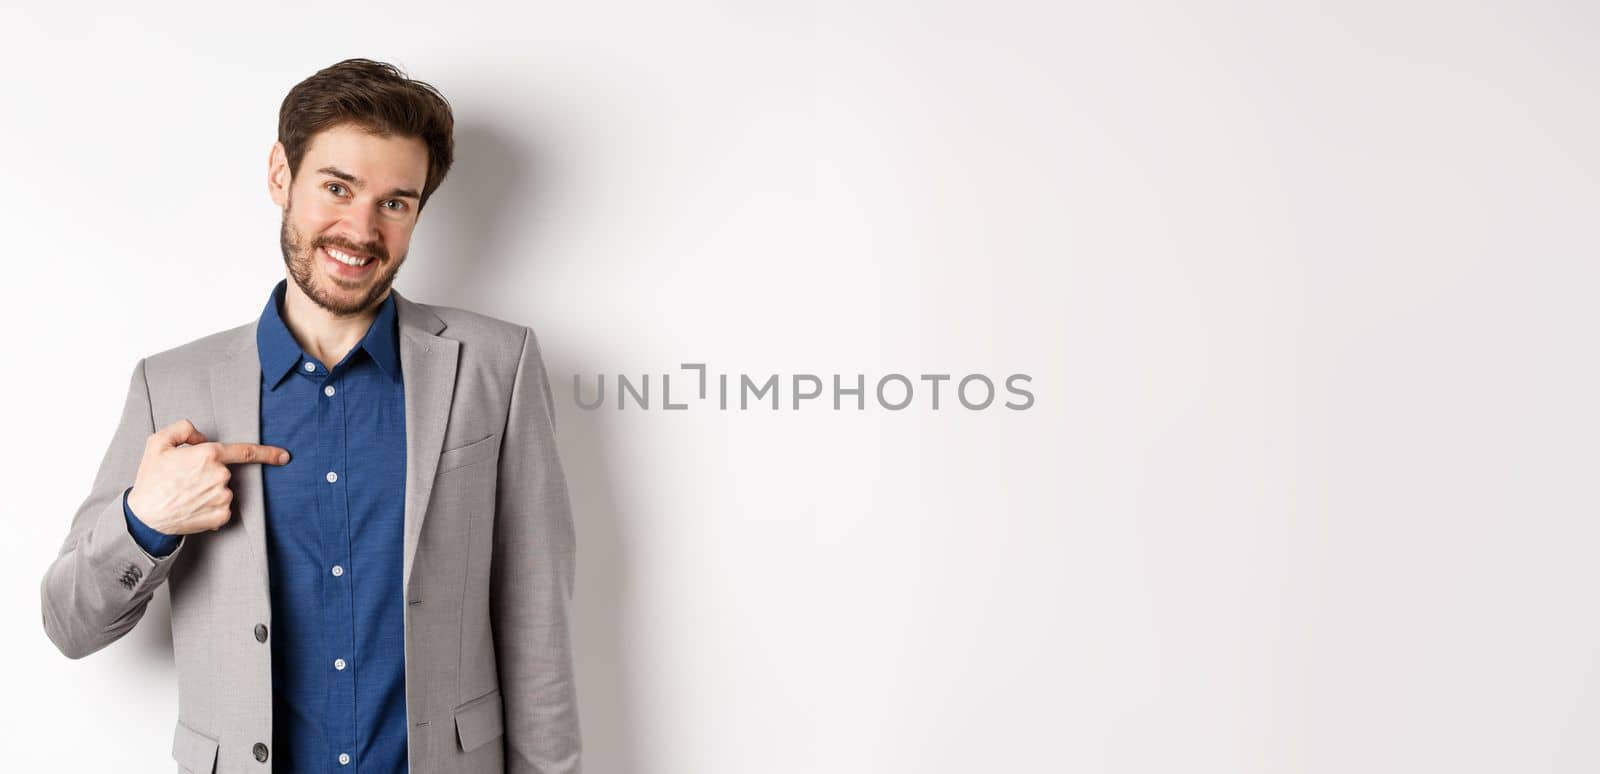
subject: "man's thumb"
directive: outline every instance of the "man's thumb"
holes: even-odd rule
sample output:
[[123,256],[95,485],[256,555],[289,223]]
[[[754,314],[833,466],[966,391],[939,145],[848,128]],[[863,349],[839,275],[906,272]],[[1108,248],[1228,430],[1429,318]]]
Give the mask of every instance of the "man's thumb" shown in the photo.
[[174,447],[184,444],[198,444],[207,442],[206,437],[198,431],[188,419],[181,419],[155,431],[154,436],[163,446]]

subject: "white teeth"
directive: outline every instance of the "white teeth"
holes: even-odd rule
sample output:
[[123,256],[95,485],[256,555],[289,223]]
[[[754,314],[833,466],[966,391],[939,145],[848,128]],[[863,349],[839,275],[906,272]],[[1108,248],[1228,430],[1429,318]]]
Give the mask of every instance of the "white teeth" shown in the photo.
[[352,266],[363,266],[372,259],[359,259],[332,248],[324,247],[325,252],[340,262]]

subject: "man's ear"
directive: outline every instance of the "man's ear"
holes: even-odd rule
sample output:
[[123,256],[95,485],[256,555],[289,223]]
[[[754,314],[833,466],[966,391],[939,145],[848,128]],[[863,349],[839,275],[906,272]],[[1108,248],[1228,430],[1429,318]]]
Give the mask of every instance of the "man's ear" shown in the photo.
[[281,208],[287,207],[292,176],[283,144],[279,142],[275,142],[269,154],[269,167],[268,184],[269,194],[273,201]]

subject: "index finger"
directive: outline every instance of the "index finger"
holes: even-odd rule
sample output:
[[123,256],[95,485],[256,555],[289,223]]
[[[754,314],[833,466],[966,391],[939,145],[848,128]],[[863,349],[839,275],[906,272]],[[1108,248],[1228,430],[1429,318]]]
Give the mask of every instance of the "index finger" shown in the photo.
[[245,443],[220,443],[219,461],[225,464],[258,463],[263,464],[285,464],[290,460],[287,450],[273,446]]

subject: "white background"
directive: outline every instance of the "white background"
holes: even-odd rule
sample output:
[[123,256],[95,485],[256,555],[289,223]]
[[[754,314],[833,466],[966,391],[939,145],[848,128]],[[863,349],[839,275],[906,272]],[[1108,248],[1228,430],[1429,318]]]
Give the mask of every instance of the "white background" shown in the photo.
[[[255,318],[282,269],[265,171],[280,99],[301,78],[349,55],[389,60],[439,87],[456,107],[458,162],[425,213],[398,288],[416,300],[471,308],[537,329],[559,400],[558,428],[579,531],[577,669],[589,774],[967,774],[971,772],[1580,772],[1600,768],[1600,645],[1596,324],[1600,13],[1591,2],[1406,2],[891,3],[267,4],[248,17],[214,7],[0,10],[0,228],[4,236],[3,493],[0,767],[8,771],[166,772],[177,703],[164,593],[132,635],[80,662],[63,658],[42,633],[38,588],[109,439],[137,358]],[[706,362],[715,374],[1031,373],[1033,409],[840,411],[577,410],[571,375],[673,372],[681,362]]]

